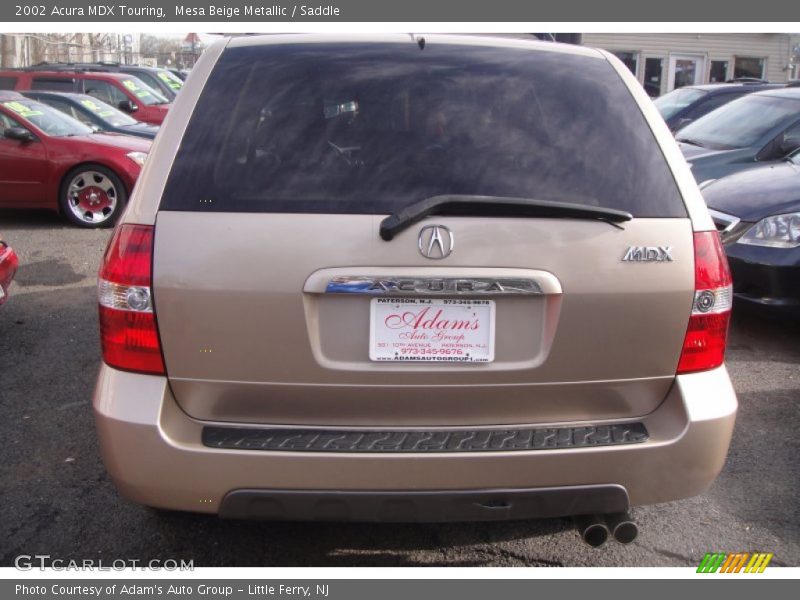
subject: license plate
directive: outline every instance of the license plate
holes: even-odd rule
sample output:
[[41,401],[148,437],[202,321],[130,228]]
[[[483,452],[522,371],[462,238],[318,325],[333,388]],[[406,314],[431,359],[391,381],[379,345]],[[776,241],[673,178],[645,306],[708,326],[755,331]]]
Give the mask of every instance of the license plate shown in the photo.
[[372,361],[482,363],[492,362],[494,358],[495,314],[495,300],[374,298],[371,300],[370,321],[370,343],[369,356]]

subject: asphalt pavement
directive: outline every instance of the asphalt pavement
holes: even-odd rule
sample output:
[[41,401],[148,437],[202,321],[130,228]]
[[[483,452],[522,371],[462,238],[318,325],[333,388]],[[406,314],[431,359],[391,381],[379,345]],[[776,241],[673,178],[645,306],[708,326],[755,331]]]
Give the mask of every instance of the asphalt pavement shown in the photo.
[[800,326],[758,312],[735,310],[727,361],[741,406],[733,441],[724,472],[705,494],[683,501],[633,509],[641,534],[629,547],[610,542],[598,550],[582,544],[568,519],[514,522],[428,525],[378,525],[331,523],[283,523],[224,521],[211,516],[155,511],[120,499],[104,470],[98,451],[90,400],[100,357],[96,311],[96,271],[110,231],[78,230],[49,213],[0,211],[0,231],[19,254],[21,266],[7,303],[0,308],[0,437],[4,459],[0,463],[0,566],[12,566],[17,555],[47,554],[60,559],[193,560],[196,566],[696,566],[707,552],[774,552],[773,566],[800,566]]

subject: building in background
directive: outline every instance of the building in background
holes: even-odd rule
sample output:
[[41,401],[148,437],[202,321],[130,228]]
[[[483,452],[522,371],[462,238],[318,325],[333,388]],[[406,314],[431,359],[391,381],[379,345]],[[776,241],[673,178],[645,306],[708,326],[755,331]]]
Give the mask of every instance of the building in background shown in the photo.
[[708,33],[628,34],[586,33],[581,37],[584,45],[606,49],[619,57],[635,75],[650,96],[658,96],[682,86],[725,81],[736,78],[765,79],[774,82],[785,82],[798,76],[797,67],[800,36],[780,33]]
[[[537,38],[603,48],[616,54],[634,74],[649,94],[655,97],[682,86],[725,81],[736,78],[750,78],[781,82],[800,77],[800,35],[779,33],[682,33],[650,34],[630,33],[540,34],[525,33],[521,34],[498,34],[508,37]],[[0,66],[5,68],[29,66],[41,62],[95,62],[100,61],[191,68],[205,47],[200,34],[190,33],[182,37],[164,37],[138,33],[36,33],[0,33]]]
[[0,67],[5,68],[25,67],[44,62],[71,62],[76,63],[107,62],[151,66],[163,66],[184,69],[191,68],[205,48],[206,42],[216,37],[194,33],[176,36],[163,36],[130,32],[126,33],[0,33]]
[[129,64],[138,61],[140,54],[140,42],[141,34],[137,33],[0,33],[0,65],[4,68],[24,67],[43,62],[117,62]]

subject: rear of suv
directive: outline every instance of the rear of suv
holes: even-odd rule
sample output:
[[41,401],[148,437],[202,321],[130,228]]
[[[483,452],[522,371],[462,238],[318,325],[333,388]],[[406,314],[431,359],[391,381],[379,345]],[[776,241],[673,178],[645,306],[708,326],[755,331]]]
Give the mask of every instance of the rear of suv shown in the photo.
[[176,102],[173,116],[160,134],[100,269],[99,295],[103,361],[93,401],[105,465],[122,495],[145,505],[247,518],[423,521],[518,518],[623,513],[630,507],[696,495],[708,487],[725,464],[737,403],[723,360],[731,298],[730,277],[713,223],[666,124],[622,63],[603,51],[557,44],[473,37],[405,35],[351,39],[323,36],[253,36],[220,42],[203,55]]

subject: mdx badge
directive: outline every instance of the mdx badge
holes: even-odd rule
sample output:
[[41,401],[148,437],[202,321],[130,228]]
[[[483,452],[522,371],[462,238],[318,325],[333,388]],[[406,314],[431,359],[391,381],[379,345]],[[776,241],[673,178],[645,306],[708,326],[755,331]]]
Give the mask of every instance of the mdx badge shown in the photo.
[[671,262],[673,259],[671,255],[672,247],[666,246],[629,246],[621,261],[636,262]]
[[432,259],[442,259],[450,255],[454,247],[454,238],[452,233],[447,227],[439,225],[427,225],[420,230],[418,242],[419,251],[424,257]]

